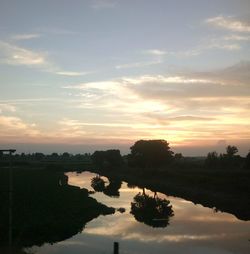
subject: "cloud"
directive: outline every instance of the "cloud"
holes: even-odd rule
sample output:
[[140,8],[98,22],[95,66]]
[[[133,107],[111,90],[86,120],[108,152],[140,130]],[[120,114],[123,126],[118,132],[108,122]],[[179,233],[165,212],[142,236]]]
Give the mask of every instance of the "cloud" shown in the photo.
[[74,77],[79,76],[83,76],[88,74],[91,72],[84,72],[70,71],[64,70],[51,61],[50,60],[47,53],[43,52],[37,52],[37,51],[24,48],[15,45],[7,42],[1,41],[0,42],[0,52],[1,62],[4,64],[12,65],[23,66],[34,68],[38,68],[42,70],[43,71],[51,73],[58,75]]
[[16,111],[16,107],[10,104],[4,103],[0,103],[0,113],[7,111],[8,112],[15,112]]
[[144,53],[156,56],[162,56],[166,54],[167,54],[167,52],[162,50],[156,49],[148,49],[150,50],[145,50]]
[[179,51],[175,51],[161,50],[157,49],[147,50],[143,51],[144,54],[147,54],[160,57],[167,56],[187,57],[199,55],[201,52],[201,51],[198,47],[195,49],[185,50]]
[[[190,49],[173,51],[169,50],[158,50],[160,49],[145,50],[144,49],[143,54],[152,55],[150,56],[158,57],[158,60],[150,63],[153,64],[159,64],[164,62],[164,58],[166,58],[169,56],[173,56],[179,58],[195,57],[201,54],[205,51],[213,49],[219,49],[226,50],[230,51],[239,50],[241,49],[241,45],[239,43],[241,42],[250,40],[250,37],[246,36],[240,36],[233,34],[234,35],[217,38],[207,38],[200,44],[199,44],[193,48]],[[143,63],[138,63],[138,67],[144,66]],[[131,67],[136,67],[136,64],[131,64]],[[146,65],[148,63],[145,63],[145,67]]]
[[163,114],[155,113],[145,113],[145,116],[152,119],[157,120],[160,122],[158,123],[167,124],[172,122],[187,121],[201,121],[205,122],[208,121],[214,121],[217,119],[213,117],[191,116],[193,115],[183,115],[175,117],[169,117]]
[[35,33],[37,34],[18,34],[11,36],[11,39],[16,40],[28,40],[38,38],[42,36],[43,35],[39,34]]
[[132,63],[117,65],[115,67],[116,69],[120,69],[135,68],[145,67],[153,65],[156,65],[162,63],[162,61],[160,60],[155,60],[157,61],[153,61],[137,62]]
[[249,126],[250,118],[250,91],[249,87],[250,73],[250,62],[241,62],[241,63],[222,69],[209,72],[190,72],[177,73],[170,75],[150,75],[130,77],[123,77],[111,80],[83,83],[64,87],[71,90],[71,96],[78,96],[79,100],[74,106],[89,114],[93,113],[99,115],[98,122],[93,122],[92,118],[88,121],[82,121],[75,119],[73,123],[81,130],[90,133],[94,130],[99,139],[104,135],[114,139],[118,139],[122,136],[138,139],[139,138],[167,138],[173,145],[184,144],[190,145],[190,142],[196,142],[202,139],[214,144],[219,139],[224,140],[241,140],[250,138]]
[[215,27],[224,29],[236,32],[250,32],[250,23],[248,22],[244,22],[240,20],[238,20],[230,16],[216,16],[218,17],[213,17],[205,20],[206,23]]
[[59,71],[55,72],[56,74],[64,76],[69,76],[73,77],[80,76],[84,76],[90,73],[91,72],[82,72],[68,71]]
[[233,34],[232,35],[226,36],[223,38],[225,41],[248,41],[250,40],[250,36],[243,35]]
[[3,142],[8,142],[11,140],[16,141],[20,139],[24,140],[23,141],[27,138],[37,137],[41,134],[40,133],[39,129],[38,131],[35,124],[31,124],[25,123],[22,119],[18,117],[10,116],[0,115],[0,141]]
[[172,57],[182,58],[193,57],[197,56],[208,50],[219,49],[229,51],[236,51],[242,49],[242,42],[250,40],[250,36],[234,34],[224,36],[207,38],[202,40],[202,42],[193,48],[189,49],[173,51],[165,49],[151,49],[143,50],[139,52],[140,54],[147,55],[151,56],[153,60],[149,61],[141,61],[123,64],[115,66],[116,69],[137,68],[145,67],[149,66],[163,63],[169,56]]
[[45,53],[40,52],[36,52],[16,46],[6,42],[0,41],[0,53],[2,56],[3,62],[7,64],[14,65],[38,66],[44,66],[48,65],[48,62],[46,58],[47,57]]
[[238,44],[234,44],[222,43],[218,41],[213,41],[215,42],[212,42],[205,47],[208,49],[214,49],[214,48],[227,50],[231,51],[236,50],[240,50],[241,48],[242,47]]
[[[231,85],[231,86],[239,89],[239,90],[243,88],[243,87],[247,88],[249,87],[250,73],[250,61],[242,61],[236,64],[222,69],[216,70],[212,72],[193,72],[189,75],[191,75],[196,78],[203,78],[213,80],[213,82],[218,82],[225,85],[226,84]],[[238,94],[237,91],[236,94]]]
[[191,98],[197,101],[201,98],[208,100],[210,98],[230,98],[239,96],[244,98],[245,97],[250,96],[249,82],[250,78],[250,62],[242,62],[233,66],[212,72],[192,72],[180,73],[177,75],[153,75],[149,75],[134,77],[122,77],[118,79],[95,82],[84,83],[80,84],[65,86],[64,88],[84,91],[86,96],[90,98],[93,96],[116,95],[116,97],[124,97],[134,99],[138,96],[153,100],[162,100],[182,98],[185,99]]

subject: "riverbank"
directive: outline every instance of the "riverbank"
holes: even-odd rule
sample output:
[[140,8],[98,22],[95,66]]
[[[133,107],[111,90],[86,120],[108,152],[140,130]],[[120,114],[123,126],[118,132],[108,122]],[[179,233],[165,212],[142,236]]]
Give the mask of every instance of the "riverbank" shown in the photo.
[[250,220],[250,171],[242,169],[210,169],[200,166],[200,163],[183,167],[176,167],[146,170],[144,169],[129,167],[124,165],[119,167],[109,168],[111,167],[104,167],[96,168],[92,163],[66,162],[42,163],[31,163],[24,166],[19,166],[19,168],[29,168],[34,170],[44,168],[52,172],[58,171],[63,172],[74,171],[76,172],[89,171],[120,180],[143,188],[144,187],[154,191],[163,193],[167,195],[178,197],[191,201],[196,204],[200,204],[206,207],[212,208],[216,211],[226,212],[235,215],[238,219],[245,220]]
[[239,219],[244,220],[250,220],[250,173],[245,170],[230,170],[188,169],[168,169],[152,171],[144,171],[140,169],[125,167],[111,170],[109,169],[94,169],[90,171],[109,177],[116,178],[120,180],[139,187],[151,189],[150,190],[163,193],[167,195],[183,198],[196,204],[200,204],[206,207],[212,208],[216,211],[220,211],[230,213],[234,215]]

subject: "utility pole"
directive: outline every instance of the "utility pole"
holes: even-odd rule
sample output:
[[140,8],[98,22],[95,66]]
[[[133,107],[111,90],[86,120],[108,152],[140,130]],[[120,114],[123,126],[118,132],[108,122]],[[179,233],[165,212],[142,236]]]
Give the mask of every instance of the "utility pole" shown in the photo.
[[12,160],[12,154],[15,153],[16,150],[14,149],[6,149],[4,150],[0,150],[0,152],[8,152],[9,154],[9,191],[8,189],[9,196],[9,230],[8,234],[9,246],[9,253],[11,254],[12,250],[12,216],[13,198],[13,177]]

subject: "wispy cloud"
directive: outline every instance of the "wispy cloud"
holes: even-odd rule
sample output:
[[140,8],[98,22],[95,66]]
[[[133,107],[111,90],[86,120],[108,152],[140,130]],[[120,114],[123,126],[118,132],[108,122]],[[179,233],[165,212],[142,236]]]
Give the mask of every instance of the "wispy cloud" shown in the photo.
[[228,16],[217,16],[205,20],[206,23],[218,28],[220,28],[233,31],[236,32],[250,32],[250,23],[248,22],[244,22],[240,20],[235,19],[234,17]]
[[91,72],[82,72],[68,71],[56,71],[55,73],[59,75],[66,76],[76,77],[77,76],[84,76],[89,74]]
[[144,53],[156,56],[162,56],[167,54],[168,52],[163,50],[157,49],[148,49],[150,50],[146,50],[142,53]]
[[16,111],[16,107],[11,104],[7,103],[0,103],[0,113],[7,111],[8,112],[15,112]]
[[150,56],[152,60],[145,61],[141,61],[128,63],[116,65],[115,68],[117,69],[140,68],[160,64],[164,63],[168,57],[185,58],[194,57],[199,55],[206,51],[215,49],[220,50],[230,51],[234,51],[242,49],[241,41],[242,42],[250,40],[250,37],[245,35],[232,34],[232,35],[217,37],[206,38],[202,40],[203,41],[193,48],[189,49],[173,51],[174,50],[160,49],[149,49],[143,50],[138,53]]
[[91,73],[92,72],[86,72],[72,71],[64,70],[54,63],[49,59],[48,53],[44,52],[38,52],[34,50],[24,48],[4,41],[0,41],[0,54],[1,58],[0,62],[3,64],[13,65],[17,65],[40,69],[43,71],[52,73],[58,75],[73,77],[80,76],[84,76]]
[[154,49],[144,50],[143,53],[146,54],[154,56],[162,57],[165,56],[170,56],[183,57],[187,57],[199,55],[201,52],[202,51],[198,48],[194,49],[190,49],[177,51],[166,50],[158,49]]
[[160,64],[162,63],[162,60],[156,60],[154,61],[150,61],[140,62],[136,62],[124,64],[116,65],[115,68],[118,69],[123,69],[134,68],[138,68],[150,66]]
[[222,42],[224,41],[219,40],[215,39],[217,40],[211,40],[210,43],[208,43],[204,49],[220,49],[232,51],[236,50],[240,50],[241,48],[241,46],[239,44],[235,43],[230,43],[232,44],[226,43]]
[[5,63],[12,65],[16,65],[37,66],[45,66],[49,64],[47,60],[47,57],[45,53],[39,52],[35,52],[31,50],[25,49],[12,44],[6,42],[0,41],[0,53],[2,56],[2,61]]
[[24,139],[30,137],[36,137],[40,135],[40,131],[37,129],[35,123],[29,124],[25,122],[20,118],[19,117],[11,116],[0,115],[0,140],[3,141],[8,141],[8,143],[11,139],[15,140],[16,139],[22,138]]
[[42,36],[41,34],[33,33],[29,34],[19,34],[13,35],[12,34],[11,39],[16,40],[28,40],[38,38]]
[[[215,143],[214,138],[222,140],[231,140],[250,139],[249,124],[249,104],[250,94],[249,85],[250,65],[247,61],[231,67],[211,72],[190,72],[168,75],[149,75],[129,77],[121,77],[117,79],[83,83],[65,86],[70,92],[69,98],[64,99],[66,107],[74,108],[75,116],[66,113],[62,116],[55,117],[54,128],[48,133],[43,129],[32,123],[28,123],[15,115],[8,106],[2,106],[3,112],[12,116],[0,116],[0,138],[5,139],[32,138],[33,142],[70,142],[76,144],[89,141],[89,137],[94,137],[95,141],[105,142],[127,140],[135,140],[139,138],[166,138],[173,144],[187,144],[191,142],[197,142],[201,139]],[[15,105],[24,101],[0,101],[0,109],[2,104]],[[45,97],[38,100],[42,102],[47,101]],[[31,103],[32,99],[23,102]],[[59,105],[63,101],[57,101]]]
[[231,34],[233,35],[229,35],[222,38],[226,41],[248,41],[250,40],[250,36],[249,35],[245,35]]
[[[97,82],[83,83],[78,85],[65,87],[76,93],[78,89],[82,95],[82,105],[78,100],[78,108],[80,104],[82,110],[100,109],[97,105],[101,105],[102,121],[96,122],[86,121],[84,122],[76,120],[72,122],[77,128],[90,131],[97,128],[108,133],[114,137],[116,136],[113,130],[118,129],[125,128],[129,129],[128,125],[145,137],[151,137],[159,138],[167,135],[170,140],[181,141],[185,139],[197,140],[202,136],[206,139],[212,139],[215,132],[219,139],[230,139],[239,137],[250,138],[250,132],[247,130],[249,126],[249,101],[250,97],[249,84],[250,67],[249,63],[245,62],[228,68],[212,72],[203,73],[199,72],[189,72],[177,75],[150,75],[134,77],[124,77],[117,79]],[[120,119],[119,116],[124,120],[121,124],[114,119]],[[240,131],[234,132],[235,128]],[[110,114],[113,117],[107,118]],[[145,129],[145,133],[140,131]],[[137,125],[138,121],[142,124]]]

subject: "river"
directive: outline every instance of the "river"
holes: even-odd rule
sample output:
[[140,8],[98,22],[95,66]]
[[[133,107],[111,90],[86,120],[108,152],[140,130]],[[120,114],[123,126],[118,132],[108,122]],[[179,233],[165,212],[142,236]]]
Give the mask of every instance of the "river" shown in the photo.
[[[168,218],[167,222],[159,223],[148,225],[151,223],[136,220],[134,214],[131,213],[131,203],[137,194],[143,195],[143,190],[133,186],[129,186],[124,182],[113,191],[116,193],[94,192],[90,182],[96,175],[90,172],[84,172],[82,173],[67,173],[68,177],[68,184],[85,188],[93,192],[91,196],[99,202],[117,209],[122,207],[121,211],[117,211],[113,214],[104,216],[102,215],[86,224],[84,230],[69,239],[53,244],[45,244],[40,247],[35,247],[28,249],[31,253],[40,254],[46,254],[50,253],[57,254],[78,254],[82,253],[97,254],[111,254],[113,249],[113,242],[119,242],[120,253],[129,254],[141,253],[146,254],[164,254],[168,253],[203,254],[209,253],[220,254],[231,254],[233,253],[246,254],[250,253],[250,222],[242,221],[230,214],[216,211],[191,202],[183,199],[165,195],[160,193],[154,193],[149,190],[144,190],[147,197],[170,201],[169,206],[172,206],[173,214]],[[108,178],[102,177],[107,187],[109,183]]]

